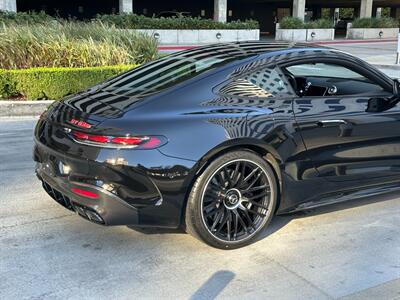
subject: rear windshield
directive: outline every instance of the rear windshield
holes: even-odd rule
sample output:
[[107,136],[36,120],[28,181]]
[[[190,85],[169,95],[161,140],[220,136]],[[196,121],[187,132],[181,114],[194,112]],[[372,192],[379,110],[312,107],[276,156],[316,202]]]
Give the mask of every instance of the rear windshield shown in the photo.
[[104,84],[101,89],[105,91],[120,95],[134,97],[139,99],[154,94],[179,83],[185,81],[214,68],[228,63],[232,61],[248,57],[253,55],[234,45],[227,45],[226,44],[198,48],[182,52],[165,57],[123,74]]

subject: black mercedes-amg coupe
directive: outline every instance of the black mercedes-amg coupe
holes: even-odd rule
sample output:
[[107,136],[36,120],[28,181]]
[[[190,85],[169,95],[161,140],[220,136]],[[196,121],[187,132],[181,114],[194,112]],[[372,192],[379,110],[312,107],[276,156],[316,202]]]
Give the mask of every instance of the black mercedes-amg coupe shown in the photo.
[[322,47],[298,44],[246,42],[210,45],[177,53],[144,65],[54,104],[42,115],[36,127],[34,155],[37,175],[49,195],[62,205],[89,220],[98,224],[146,227],[182,228],[209,245],[224,249],[238,248],[253,242],[275,215],[396,190],[400,188],[400,105],[400,84],[361,60],[346,53]]

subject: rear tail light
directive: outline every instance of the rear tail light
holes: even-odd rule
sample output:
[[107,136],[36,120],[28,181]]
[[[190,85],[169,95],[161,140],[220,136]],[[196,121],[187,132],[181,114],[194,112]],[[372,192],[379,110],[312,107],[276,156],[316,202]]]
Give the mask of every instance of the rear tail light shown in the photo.
[[80,196],[81,196],[92,199],[96,199],[100,196],[98,194],[90,191],[76,188],[72,188],[71,191],[76,194]]
[[133,137],[129,136],[121,137],[108,136],[98,135],[93,135],[73,130],[70,133],[71,137],[76,141],[82,144],[101,147],[112,148],[123,148],[150,149],[154,149],[160,147],[166,143],[166,138],[162,136],[141,136]]

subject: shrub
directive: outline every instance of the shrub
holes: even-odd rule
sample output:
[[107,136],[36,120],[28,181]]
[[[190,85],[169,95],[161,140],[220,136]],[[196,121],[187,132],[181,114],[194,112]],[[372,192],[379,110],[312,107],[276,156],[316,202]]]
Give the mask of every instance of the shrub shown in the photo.
[[44,12],[43,11],[38,13],[34,12],[16,12],[0,11],[0,23],[2,23],[8,25],[27,25],[42,24],[46,24],[56,20],[56,19],[48,15]]
[[304,27],[304,23],[301,19],[293,17],[285,17],[279,22],[281,30],[282,29],[303,29]]
[[77,68],[37,68],[17,70],[0,70],[0,97],[4,99],[16,97],[23,97],[30,100],[47,99],[52,99],[57,100],[69,95],[86,89],[134,67],[134,65],[126,65],[122,66],[95,67]]
[[281,20],[280,24],[280,28],[283,29],[315,29],[319,28],[323,29],[332,28],[334,27],[333,22],[327,19],[321,19],[309,22],[305,22],[298,18],[292,17],[285,17]]
[[143,34],[121,30],[98,23],[92,24],[67,22],[42,25],[30,25],[0,26],[0,69],[11,69],[41,67],[79,67],[129,64],[141,64],[155,59],[158,54],[157,44],[156,40]]
[[304,27],[308,29],[325,29],[334,28],[333,21],[332,21],[328,19],[320,19],[313,21],[304,23]]
[[187,17],[183,16],[164,18],[165,17],[156,18],[133,14],[123,14],[117,15],[97,15],[96,20],[106,24],[116,26],[117,28],[134,29],[259,29],[259,24],[256,20],[234,21],[227,23],[218,22],[211,19],[204,19],[196,17]]
[[399,26],[398,21],[392,18],[382,17],[384,18],[365,18],[357,19],[352,22],[352,27],[355,28],[395,28]]

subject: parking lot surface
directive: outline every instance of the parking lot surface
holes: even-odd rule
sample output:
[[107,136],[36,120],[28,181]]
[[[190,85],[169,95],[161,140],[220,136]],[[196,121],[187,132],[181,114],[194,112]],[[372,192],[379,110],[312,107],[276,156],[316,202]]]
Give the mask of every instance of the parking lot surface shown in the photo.
[[181,232],[165,232],[153,230],[146,233],[138,232],[126,227],[104,227],[87,222],[55,203],[42,189],[34,174],[34,164],[31,158],[33,119],[0,119],[0,299],[214,299],[334,299],[344,297],[348,299],[397,299],[400,294],[400,198],[393,194],[349,202],[292,215],[276,217],[260,241],[248,247],[231,251],[224,251],[211,248]]

